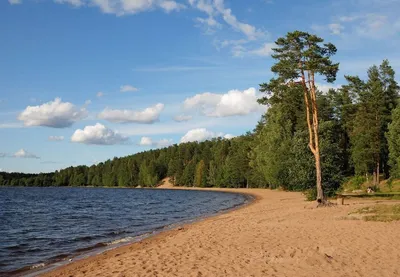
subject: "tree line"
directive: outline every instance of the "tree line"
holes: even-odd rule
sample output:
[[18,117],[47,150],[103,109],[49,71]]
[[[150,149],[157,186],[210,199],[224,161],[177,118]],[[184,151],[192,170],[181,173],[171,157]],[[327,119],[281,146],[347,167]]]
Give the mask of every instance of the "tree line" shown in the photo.
[[272,56],[277,62],[271,69],[276,75],[268,82],[260,85],[260,91],[266,94],[258,102],[269,107],[253,131],[232,139],[217,138],[209,141],[184,143],[166,148],[148,151],[121,158],[115,158],[96,165],[71,167],[47,174],[38,175],[0,172],[0,185],[13,186],[66,186],[151,187],[157,185],[164,177],[170,177],[173,183],[178,186],[219,187],[264,187],[275,188],[280,187],[287,190],[310,190],[316,198],[334,193],[348,176],[358,175],[378,186],[381,178],[400,178],[400,108],[398,104],[399,88],[395,78],[395,72],[387,59],[379,65],[372,65],[367,72],[367,78],[364,80],[358,76],[345,76],[346,84],[336,89],[321,92],[316,81],[317,75],[324,77],[327,82],[334,82],[340,65],[330,60],[336,52],[336,46],[324,43],[321,38],[304,32],[295,31],[282,38],[278,39]]

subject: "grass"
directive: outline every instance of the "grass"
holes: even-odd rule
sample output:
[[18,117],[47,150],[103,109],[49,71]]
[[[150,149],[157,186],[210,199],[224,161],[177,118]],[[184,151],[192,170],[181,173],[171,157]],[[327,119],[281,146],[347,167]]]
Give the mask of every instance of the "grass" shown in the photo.
[[358,214],[362,215],[362,219],[368,221],[379,221],[388,222],[393,221],[400,220],[400,204],[395,204],[397,205],[378,205],[366,207],[359,209],[354,212],[350,213],[353,214]]

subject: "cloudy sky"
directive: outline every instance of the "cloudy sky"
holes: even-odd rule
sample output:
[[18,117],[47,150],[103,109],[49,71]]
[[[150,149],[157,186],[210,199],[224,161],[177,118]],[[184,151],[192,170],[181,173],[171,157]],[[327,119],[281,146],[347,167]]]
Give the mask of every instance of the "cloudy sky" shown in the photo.
[[[255,102],[259,96],[258,85],[271,77],[270,68],[273,62],[270,57],[273,41],[287,32],[298,29],[318,34],[338,47],[337,61],[341,63],[338,79],[334,86],[343,84],[343,74],[357,74],[364,76],[368,66],[388,58],[395,69],[400,72],[400,58],[398,50],[400,39],[400,0],[345,0],[325,1],[305,0],[299,1],[255,0],[8,0],[1,0],[0,5],[0,171],[46,172],[72,165],[84,164],[89,165],[117,156],[122,156],[175,143],[207,139],[219,136],[230,138],[252,130],[265,109]],[[321,90],[328,87],[320,83]]]

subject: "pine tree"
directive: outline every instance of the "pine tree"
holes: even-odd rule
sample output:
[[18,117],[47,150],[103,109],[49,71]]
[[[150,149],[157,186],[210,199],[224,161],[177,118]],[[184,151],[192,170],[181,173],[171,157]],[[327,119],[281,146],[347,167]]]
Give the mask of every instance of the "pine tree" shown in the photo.
[[205,185],[205,165],[204,160],[201,160],[196,166],[195,172],[194,185],[194,186],[199,187],[204,187]]
[[304,101],[306,112],[306,119],[309,136],[309,147],[314,156],[316,173],[317,201],[321,203],[325,202],[322,184],[321,159],[319,140],[319,122],[317,98],[317,91],[315,82],[315,78],[318,74],[323,76],[327,82],[334,82],[335,80],[339,65],[332,62],[330,58],[336,53],[336,47],[330,43],[323,44],[323,39],[305,32],[295,31],[287,34],[286,37],[279,38],[276,42],[277,48],[273,48],[274,54],[271,56],[278,61],[271,69],[273,73],[277,74],[277,78],[271,79],[269,83],[261,85],[261,90],[269,94],[272,94],[277,91],[284,91],[286,86],[301,86],[304,94]]

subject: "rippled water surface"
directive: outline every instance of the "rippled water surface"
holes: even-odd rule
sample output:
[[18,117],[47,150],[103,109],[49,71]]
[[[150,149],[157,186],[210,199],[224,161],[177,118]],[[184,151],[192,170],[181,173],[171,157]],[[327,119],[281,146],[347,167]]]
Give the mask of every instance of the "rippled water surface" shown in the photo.
[[173,190],[130,189],[76,188],[0,188],[0,276],[22,268],[26,269],[36,265],[66,258],[83,251],[113,243],[125,238],[131,238],[164,228],[163,227],[214,213],[240,205],[246,201],[246,197],[239,194],[216,192]]

